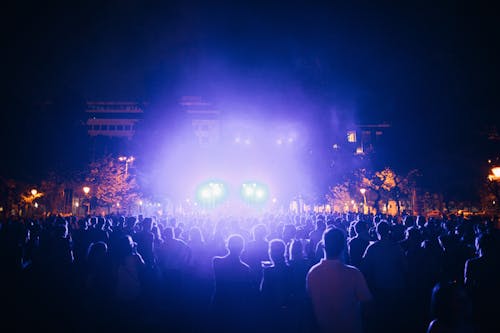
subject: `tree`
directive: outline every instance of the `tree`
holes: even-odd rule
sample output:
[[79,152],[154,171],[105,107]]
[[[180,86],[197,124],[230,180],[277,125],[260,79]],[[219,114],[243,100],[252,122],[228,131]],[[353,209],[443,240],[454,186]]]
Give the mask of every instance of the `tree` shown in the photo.
[[327,200],[330,204],[333,210],[336,210],[337,207],[341,212],[343,207],[349,204],[352,200],[351,194],[349,190],[349,185],[350,185],[348,181],[345,182],[334,186],[330,188],[330,192],[326,196]]
[[119,205],[123,207],[128,208],[139,200],[140,196],[138,191],[138,187],[135,175],[133,172],[126,171],[126,165],[109,155],[90,164],[88,174],[86,178],[86,182],[92,189],[92,195],[96,198],[99,205],[107,207],[109,212],[113,205]]

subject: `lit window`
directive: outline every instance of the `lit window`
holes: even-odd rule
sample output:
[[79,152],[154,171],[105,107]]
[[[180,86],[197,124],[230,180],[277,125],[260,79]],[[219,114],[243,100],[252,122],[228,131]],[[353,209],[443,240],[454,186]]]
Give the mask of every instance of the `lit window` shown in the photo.
[[347,138],[348,142],[354,143],[355,141],[356,143],[356,132],[354,131],[348,131],[347,134]]
[[356,150],[356,154],[359,155],[364,153],[363,148],[364,147],[357,147]]

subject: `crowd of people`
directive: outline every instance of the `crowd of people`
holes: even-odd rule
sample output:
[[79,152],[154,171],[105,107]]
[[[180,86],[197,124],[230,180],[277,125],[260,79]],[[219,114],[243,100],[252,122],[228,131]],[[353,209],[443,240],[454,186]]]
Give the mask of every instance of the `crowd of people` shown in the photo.
[[134,216],[88,216],[83,218],[51,216],[38,219],[5,218],[0,225],[0,283],[2,299],[2,323],[5,332],[37,330],[79,332],[132,332],[149,330],[171,332],[284,332],[296,333],[331,332],[489,332],[500,331],[495,315],[499,294],[499,232],[488,218],[477,217],[447,216],[437,219],[406,215],[399,217],[380,215],[307,213],[299,215],[263,215],[259,217],[246,217],[172,216],[167,218]]

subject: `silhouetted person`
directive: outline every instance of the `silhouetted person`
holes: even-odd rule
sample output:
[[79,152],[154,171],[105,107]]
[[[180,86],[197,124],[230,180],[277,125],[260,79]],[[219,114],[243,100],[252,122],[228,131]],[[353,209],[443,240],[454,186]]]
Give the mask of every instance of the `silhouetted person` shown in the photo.
[[279,331],[286,331],[291,327],[288,327],[290,310],[291,284],[291,272],[285,258],[286,246],[284,242],[280,239],[275,239],[269,242],[269,256],[272,262],[271,266],[264,267],[262,281],[260,287],[263,304],[266,310],[266,318],[268,318],[268,324],[266,328],[270,331],[274,332]]
[[360,221],[355,222],[354,226],[355,236],[349,240],[348,244],[349,264],[359,268],[363,256],[370,242],[370,237],[368,231],[368,226],[366,222],[360,220]]
[[500,325],[498,321],[497,314],[498,305],[500,301],[500,289],[498,279],[500,276],[500,259],[498,253],[498,241],[493,234],[481,234],[476,238],[475,245],[479,256],[475,258],[467,260],[465,265],[464,282],[472,301],[475,319],[478,324],[479,332],[491,332],[500,330]]
[[324,248],[324,258],[317,264],[311,268],[307,276],[307,288],[312,301],[314,312],[319,328],[321,332],[363,332],[362,321],[361,304],[370,301],[372,297],[362,273],[356,267],[345,265],[341,259],[346,246],[346,239],[343,231],[336,228],[331,228],[325,231],[323,238]]
[[377,312],[375,325],[378,330],[384,330],[388,332],[396,332],[401,331],[404,320],[403,311],[405,307],[406,290],[407,264],[406,259],[400,245],[391,238],[389,223],[382,221],[376,226],[376,230],[379,240],[369,245],[367,248],[361,263],[361,270],[366,278],[368,285],[374,296]]
[[321,241],[324,230],[325,232],[326,226],[325,221],[321,219],[317,219],[315,229],[311,232],[309,236],[310,242],[309,241],[307,252],[308,258],[312,260],[313,262],[317,262],[316,257],[316,251],[318,243]]
[[90,323],[87,323],[89,330],[96,331],[110,328],[105,325],[109,324],[108,319],[109,314],[107,313],[112,301],[113,280],[112,265],[108,252],[108,248],[105,242],[90,243],[86,259],[85,292],[83,296],[85,300],[85,309]]
[[290,282],[291,286],[290,306],[291,310],[291,319],[294,329],[290,330],[293,332],[302,332],[306,330],[308,326],[310,307],[305,283],[307,274],[311,266],[310,261],[305,258],[305,247],[303,244],[304,241],[300,239],[293,239],[289,247],[289,259],[288,263],[291,274]]
[[213,303],[215,329],[220,332],[252,332],[252,322],[247,318],[253,318],[255,307],[257,288],[250,270],[249,266],[240,260],[240,255],[244,248],[244,240],[242,236],[233,234],[228,238],[227,245],[228,253],[222,257],[214,257],[213,263],[215,278],[215,290],[212,303]]
[[268,241],[266,240],[267,230],[266,226],[263,224],[257,224],[253,229],[253,239],[246,244],[244,252],[242,254],[242,259],[251,269],[255,279],[258,282],[260,282],[262,277],[262,261],[266,262],[269,261],[268,246]]
[[[431,316],[432,320],[428,326],[427,333],[474,333],[475,331],[470,319],[470,308],[466,293],[462,286],[455,282],[448,282],[446,283],[438,283],[432,291],[431,308]],[[491,326],[489,332],[496,332],[496,330]]]
[[116,254],[113,270],[114,277],[113,292],[114,299],[116,303],[114,320],[120,324],[120,328],[136,329],[142,320],[143,299],[144,279],[145,264],[139,253],[137,253],[137,245],[130,235],[124,235],[117,241],[115,250]]

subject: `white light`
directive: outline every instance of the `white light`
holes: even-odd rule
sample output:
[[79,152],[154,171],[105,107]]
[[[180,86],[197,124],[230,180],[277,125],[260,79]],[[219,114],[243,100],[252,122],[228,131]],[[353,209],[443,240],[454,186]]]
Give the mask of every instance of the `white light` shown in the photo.
[[219,184],[215,184],[217,185],[213,186],[212,190],[212,194],[216,197],[218,197],[222,195],[222,190]]
[[264,191],[261,189],[257,189],[255,193],[256,197],[256,198],[260,199],[264,197]]
[[491,169],[492,172],[495,177],[500,178],[500,167],[495,167]]
[[235,143],[240,143],[241,142],[241,138],[240,137],[236,137],[234,140]]
[[254,192],[253,188],[249,187],[246,187],[244,191],[245,195],[248,197],[252,196],[254,193]]
[[245,143],[246,145],[250,145],[251,144],[251,140],[249,139],[245,139]]
[[272,201],[274,203],[278,202],[277,201],[277,198],[273,198]]
[[34,205],[35,208],[39,208],[37,207],[39,206],[37,202],[35,202]]
[[282,145],[283,144],[283,140],[281,139],[277,139],[276,142],[277,145]]
[[206,188],[201,191],[201,197],[207,199],[211,197],[211,191],[207,188]]
[[294,138],[290,137],[289,139],[288,137],[288,143],[293,143],[294,142]]

